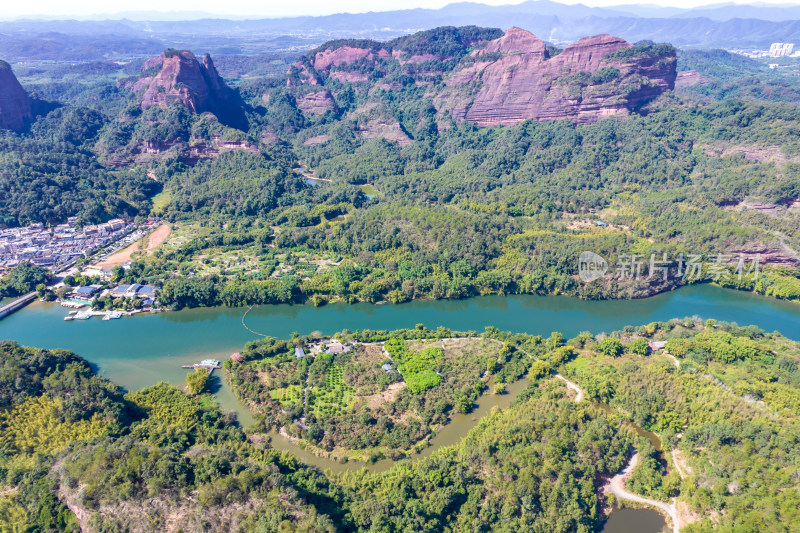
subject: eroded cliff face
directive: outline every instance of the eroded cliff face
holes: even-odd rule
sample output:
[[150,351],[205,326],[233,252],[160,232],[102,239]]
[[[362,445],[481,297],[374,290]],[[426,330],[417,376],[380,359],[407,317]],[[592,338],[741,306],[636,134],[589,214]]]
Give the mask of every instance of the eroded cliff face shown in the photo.
[[[660,55],[647,51],[626,54],[620,52],[630,48],[631,44],[620,38],[608,35],[586,37],[571,45],[554,57],[550,58],[545,43],[529,32],[513,27],[505,35],[472,54],[473,64],[453,73],[446,82],[448,88],[437,97],[438,107],[449,111],[456,118],[473,122],[480,126],[512,125],[525,120],[548,121],[565,119],[578,123],[589,123],[608,116],[625,115],[663,92],[675,88],[675,54]],[[478,92],[469,92],[477,84]]]
[[309,85],[320,86],[315,92],[299,91],[295,93],[299,109],[308,116],[324,113],[330,106],[325,86],[335,92],[343,84],[352,84],[359,93],[379,98],[375,91],[396,91],[410,84],[431,87],[425,96],[434,103],[441,123],[445,123],[452,118],[471,122],[483,127],[514,124],[527,120],[543,121],[568,120],[577,123],[591,123],[605,117],[627,115],[666,91],[674,89],[676,77],[676,57],[674,48],[668,45],[648,45],[634,46],[620,38],[606,34],[583,38],[559,52],[554,50],[552,55],[546,43],[525,29],[511,28],[501,36],[495,31],[487,42],[485,32],[475,32],[476,39],[467,43],[463,34],[458,36],[460,47],[441,46],[443,41],[455,42],[458,29],[448,29],[428,35],[422,32],[403,41],[382,43],[367,41],[344,43],[334,41],[301,58],[290,70],[286,86]]
[[298,108],[305,114],[317,115],[321,115],[325,113],[336,109],[335,101],[331,93],[325,90],[315,92],[307,93],[296,98]]
[[32,102],[14,74],[10,66],[7,62],[0,60],[0,129],[21,130],[33,117]]
[[210,56],[206,53],[200,62],[191,51],[167,50],[158,57],[147,60],[141,68],[146,75],[131,85],[133,91],[143,91],[141,102],[142,110],[155,106],[168,107],[178,102],[196,113],[211,112],[224,124],[240,128],[247,125],[241,101],[235,91],[228,87],[219,75]]
[[388,59],[392,55],[386,50],[381,48],[376,50],[365,48],[357,48],[349,46],[344,46],[334,49],[327,49],[317,52],[314,56],[313,65],[316,70],[323,70],[333,66],[338,66],[355,62],[360,59],[366,59],[370,60],[377,58]]

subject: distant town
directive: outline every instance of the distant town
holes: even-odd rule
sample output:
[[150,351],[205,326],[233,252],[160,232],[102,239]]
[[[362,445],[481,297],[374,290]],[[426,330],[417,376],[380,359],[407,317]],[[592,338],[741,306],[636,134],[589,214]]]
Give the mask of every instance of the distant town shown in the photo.
[[793,57],[793,58],[800,57],[800,51],[794,51],[794,43],[779,43],[772,43],[768,50],[760,49],[730,49],[729,51],[733,53],[754,59]]
[[[106,320],[147,311],[159,310],[156,298],[158,287],[139,284],[113,284],[114,267],[107,264],[108,257],[132,246],[161,223],[157,217],[147,219],[144,224],[134,224],[121,219],[114,219],[102,224],[78,227],[76,218],[72,217],[66,223],[49,228],[38,222],[25,227],[0,230],[0,277],[23,263],[31,263],[57,274],[52,285],[35,293],[26,294],[0,308],[0,316],[4,316],[20,308],[37,297],[46,301],[58,301],[63,307],[72,309],[64,320],[83,320],[95,316],[101,316]],[[129,268],[131,260],[119,262],[117,267],[123,271]]]

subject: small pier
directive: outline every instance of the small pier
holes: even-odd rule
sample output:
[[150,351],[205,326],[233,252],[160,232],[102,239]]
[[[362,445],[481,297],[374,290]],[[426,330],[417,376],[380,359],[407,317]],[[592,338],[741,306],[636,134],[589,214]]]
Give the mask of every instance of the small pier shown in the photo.
[[188,369],[204,368],[208,371],[209,377],[213,372],[213,370],[221,368],[221,363],[217,360],[204,360],[199,363],[191,365],[182,365],[181,368]]

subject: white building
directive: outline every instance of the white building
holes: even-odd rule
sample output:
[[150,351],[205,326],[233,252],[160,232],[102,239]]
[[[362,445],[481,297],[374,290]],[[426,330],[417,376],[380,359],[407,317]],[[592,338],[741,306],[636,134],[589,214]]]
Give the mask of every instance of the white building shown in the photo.
[[769,54],[770,57],[783,57],[788,56],[792,53],[794,45],[791,43],[772,43],[770,47]]

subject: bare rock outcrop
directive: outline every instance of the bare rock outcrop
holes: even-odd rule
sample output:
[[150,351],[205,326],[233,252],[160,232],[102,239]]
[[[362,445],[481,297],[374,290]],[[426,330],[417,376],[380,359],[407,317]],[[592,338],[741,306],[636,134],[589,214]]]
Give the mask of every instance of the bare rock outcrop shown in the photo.
[[[158,57],[147,60],[142,67],[145,76],[133,83],[131,87],[134,91],[143,91],[140,104],[143,110],[155,106],[168,107],[178,102],[196,113],[211,112],[225,125],[241,128],[247,125],[241,101],[235,91],[228,87],[218,73],[210,56],[206,53],[200,62],[191,51],[169,49]],[[154,70],[158,71],[150,75],[145,75]]]
[[[579,123],[590,123],[607,116],[625,115],[663,92],[675,88],[675,50],[639,48],[623,54],[633,45],[618,37],[603,35],[583,38],[551,58],[544,42],[529,32],[518,28],[512,28],[503,36],[471,54],[471,64],[453,73],[447,81],[448,89],[438,97],[439,106],[450,111],[454,117],[476,123],[480,126],[511,125],[526,120],[548,121],[566,119]],[[480,86],[476,93],[470,94],[469,87]]]
[[0,60],[0,129],[21,130],[33,117],[33,108],[32,101],[19,82],[13,72],[10,66],[7,62]]
[[296,98],[298,108],[306,115],[321,115],[325,113],[336,109],[336,104],[330,91],[324,90],[308,93]]
[[376,50],[369,48],[357,48],[346,45],[340,47],[318,51],[314,56],[313,63],[313,67],[317,70],[323,70],[333,66],[339,66],[351,63],[361,59],[366,59],[371,60],[375,58],[387,59],[392,56],[387,50],[380,48]]
[[[301,89],[294,93],[304,113],[325,112],[320,106],[324,85],[334,91],[339,90],[339,84],[368,83],[371,90],[392,91],[411,85],[432,87],[425,97],[432,98],[441,120],[464,120],[483,126],[511,125],[527,120],[543,121],[568,120],[577,123],[591,123],[605,117],[627,115],[633,111],[646,109],[646,104],[666,91],[674,89],[676,78],[676,51],[671,45],[642,44],[634,46],[621,38],[606,34],[586,37],[559,51],[526,30],[514,27],[501,35],[499,31],[467,27],[436,29],[382,43],[364,40],[333,41],[302,57],[290,68],[287,81],[289,87],[316,85],[321,87],[304,94]],[[364,129],[379,131],[381,136],[402,137],[388,122]]]

